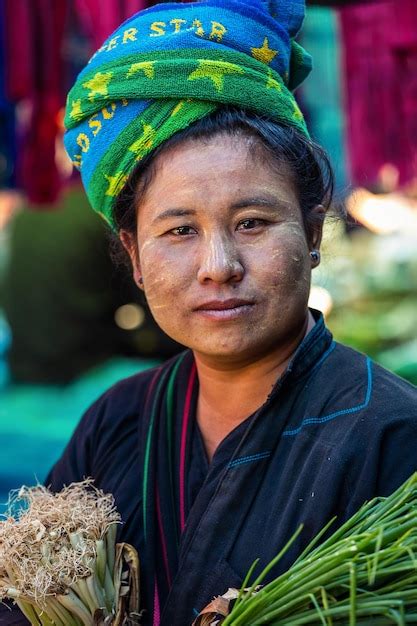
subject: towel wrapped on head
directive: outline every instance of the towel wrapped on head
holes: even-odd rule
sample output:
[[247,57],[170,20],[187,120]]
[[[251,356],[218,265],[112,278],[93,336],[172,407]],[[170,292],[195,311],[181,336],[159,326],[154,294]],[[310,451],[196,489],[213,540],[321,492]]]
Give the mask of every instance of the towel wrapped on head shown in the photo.
[[80,170],[83,183],[92,206],[113,227],[112,211],[114,203],[133,169],[141,159],[174,134],[212,112],[219,106],[230,105],[249,110],[294,127],[308,136],[306,125],[292,92],[308,74],[311,68],[311,58],[294,40],[304,18],[304,0],[204,0],[185,4],[162,4],[138,13],[125,22],[108,38],[79,75],[68,96],[65,123],[65,146],[74,166]]

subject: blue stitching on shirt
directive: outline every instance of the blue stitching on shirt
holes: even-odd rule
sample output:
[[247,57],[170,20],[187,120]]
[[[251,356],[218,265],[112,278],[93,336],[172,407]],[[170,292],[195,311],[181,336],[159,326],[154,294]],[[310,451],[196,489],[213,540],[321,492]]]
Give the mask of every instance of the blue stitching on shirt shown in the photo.
[[287,430],[282,433],[282,436],[293,436],[298,434],[303,428],[305,426],[312,424],[321,424],[331,420],[342,415],[351,414],[366,408],[370,401],[372,390],[372,374],[371,367],[372,363],[370,358],[368,356],[366,361],[367,365],[367,389],[365,399],[363,403],[354,407],[335,412],[323,417],[314,417],[305,419],[298,428],[291,430]]
[[309,377],[316,370],[331,353],[335,348],[337,344],[335,343],[337,342],[333,341],[332,342],[329,347],[324,353],[317,363],[314,366],[308,373]]
[[233,467],[242,465],[243,464],[267,458],[271,455],[271,451],[266,451],[264,452],[263,452],[238,458],[234,460],[229,463],[229,468],[233,468]]

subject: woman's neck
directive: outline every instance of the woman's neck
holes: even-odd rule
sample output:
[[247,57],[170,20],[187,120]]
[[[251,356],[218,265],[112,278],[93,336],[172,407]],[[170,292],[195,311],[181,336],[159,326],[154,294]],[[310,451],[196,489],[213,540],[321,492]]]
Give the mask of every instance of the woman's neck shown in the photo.
[[207,453],[210,460],[221,441],[233,430],[265,402],[278,378],[284,373],[291,358],[298,346],[315,324],[314,319],[310,312],[303,326],[284,346],[280,346],[277,350],[251,363],[237,364],[229,364],[227,368],[223,364],[219,364],[198,354],[195,357],[199,381],[199,395],[197,407],[197,419],[205,444]]

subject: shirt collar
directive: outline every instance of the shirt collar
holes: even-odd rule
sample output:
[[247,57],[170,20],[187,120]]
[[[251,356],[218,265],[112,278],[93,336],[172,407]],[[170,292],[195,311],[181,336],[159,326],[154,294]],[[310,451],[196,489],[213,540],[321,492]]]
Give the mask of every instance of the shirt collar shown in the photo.
[[333,345],[333,336],[326,326],[324,320],[323,314],[319,311],[314,309],[310,309],[316,323],[297,348],[290,361],[285,372],[277,384],[287,378],[294,380],[298,379],[310,373],[315,366],[319,363],[321,359]]

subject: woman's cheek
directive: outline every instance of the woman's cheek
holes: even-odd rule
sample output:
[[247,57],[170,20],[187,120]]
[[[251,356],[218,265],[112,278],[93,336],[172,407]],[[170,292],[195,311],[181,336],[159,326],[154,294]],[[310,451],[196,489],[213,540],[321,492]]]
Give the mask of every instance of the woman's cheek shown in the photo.
[[272,289],[291,287],[298,287],[303,290],[310,279],[310,269],[309,254],[304,234],[297,228],[281,229],[280,237],[271,242],[270,246],[265,247],[262,254],[262,258],[258,257],[258,266],[262,271],[262,268],[269,268],[268,275],[268,283]]
[[182,257],[179,252],[175,253],[166,250],[166,246],[158,244],[154,242],[149,242],[144,244],[140,250],[140,261],[145,293],[146,298],[151,309],[155,309],[155,314],[161,312],[165,309],[171,311],[174,305],[178,306],[178,298],[183,294],[184,284],[186,281],[186,272],[181,261]]

